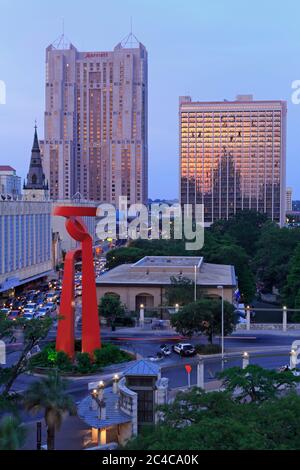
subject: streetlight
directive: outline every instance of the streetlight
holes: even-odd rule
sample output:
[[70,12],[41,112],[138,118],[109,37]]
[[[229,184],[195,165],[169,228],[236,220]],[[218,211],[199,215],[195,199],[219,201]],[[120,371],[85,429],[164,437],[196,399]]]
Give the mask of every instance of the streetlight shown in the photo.
[[197,265],[195,265],[194,268],[194,300],[196,303],[197,297]]
[[216,286],[218,287],[216,288],[221,290],[221,348],[222,366],[222,370],[224,366],[224,290],[223,286],[219,285],[221,286]]

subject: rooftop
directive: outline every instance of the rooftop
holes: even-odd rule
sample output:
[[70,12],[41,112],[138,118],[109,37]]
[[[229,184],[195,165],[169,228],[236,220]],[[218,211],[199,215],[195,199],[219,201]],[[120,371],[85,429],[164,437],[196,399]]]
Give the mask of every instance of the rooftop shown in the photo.
[[[194,280],[195,274],[194,266],[196,260],[200,261],[197,267],[197,285],[206,287],[220,285],[233,287],[236,286],[236,280],[234,266],[229,265],[205,263],[201,257],[197,258],[191,257],[190,263],[185,259],[189,257],[165,257],[166,261],[162,261],[163,257],[158,257],[152,264],[148,260],[157,257],[146,257],[134,264],[124,264],[110,270],[98,277],[96,281],[97,285],[113,285],[113,284],[130,286],[137,285],[144,285],[163,286],[170,285],[172,276],[176,277],[180,276]],[[173,260],[169,264],[166,260],[172,258],[178,258]]]
[[99,419],[98,414],[98,409],[92,409],[92,401],[93,399],[90,394],[81,401],[78,407],[78,416],[86,422],[89,426],[94,428],[101,429],[110,426],[130,422],[132,418],[117,407],[119,396],[113,392],[112,387],[105,389],[104,393],[104,397],[106,406],[106,419]]
[[196,264],[199,268],[204,258],[200,257],[189,257],[167,256],[146,256],[132,265],[133,268],[138,267],[149,267],[153,266],[160,267],[167,267],[171,266],[181,267],[190,267],[194,268]]
[[133,364],[128,367],[123,373],[124,377],[131,376],[155,376],[159,375],[160,371],[160,368],[155,364],[151,363],[146,360],[142,359],[137,361]]
[[0,171],[11,171],[15,172],[16,170],[12,167],[8,165],[0,165]]

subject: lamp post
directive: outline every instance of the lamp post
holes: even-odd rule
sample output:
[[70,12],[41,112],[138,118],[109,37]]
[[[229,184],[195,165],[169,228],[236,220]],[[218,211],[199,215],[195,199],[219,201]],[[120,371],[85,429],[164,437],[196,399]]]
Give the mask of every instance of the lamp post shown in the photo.
[[197,297],[197,265],[195,265],[194,268],[194,300],[196,303]]
[[217,288],[221,290],[221,348],[222,366],[222,370],[224,367],[224,290],[223,286],[217,286]]
[[285,306],[283,306],[283,331],[286,332],[287,330],[287,307]]
[[140,326],[143,327],[144,325],[144,304],[140,304]]
[[113,381],[113,393],[116,394],[118,393],[118,388],[119,390],[118,384],[119,380],[119,376],[118,374],[114,374]]
[[251,306],[247,305],[246,310],[246,330],[249,331],[250,329],[250,307]]
[[249,354],[248,352],[244,352],[242,356],[242,368],[245,369],[249,364]]
[[295,349],[291,349],[290,356],[290,368],[291,370],[295,369],[296,365],[297,357],[297,351]]
[[179,305],[177,302],[175,305],[175,313],[178,313],[179,309]]
[[103,399],[104,391],[104,382],[101,380],[98,385],[97,389],[97,393],[99,400],[102,400]]

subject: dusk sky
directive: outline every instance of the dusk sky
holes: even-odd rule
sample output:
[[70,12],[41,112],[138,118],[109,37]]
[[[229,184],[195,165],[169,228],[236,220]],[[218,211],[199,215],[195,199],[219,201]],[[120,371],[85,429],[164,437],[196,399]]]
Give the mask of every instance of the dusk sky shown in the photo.
[[63,17],[65,24],[65,35],[80,51],[101,51],[110,50],[129,33],[131,15],[133,19],[133,32],[148,50],[149,84],[149,197],[171,198],[178,197],[178,96],[189,95],[196,101],[234,99],[236,95],[252,93],[256,99],[285,99],[288,104],[287,165],[287,184],[293,187],[295,199],[300,199],[300,106],[291,103],[292,82],[300,78],[300,33],[299,28],[300,2],[296,0],[254,0],[241,2],[241,0],[187,0],[183,1],[173,0],[54,0],[46,2],[35,0],[0,0],[0,79],[6,83],[7,94],[6,105],[0,105],[0,164],[9,164],[16,168],[18,174],[24,177],[28,168],[33,135],[34,119],[38,121],[39,138],[43,138],[44,93],[45,71],[45,48],[61,34]]

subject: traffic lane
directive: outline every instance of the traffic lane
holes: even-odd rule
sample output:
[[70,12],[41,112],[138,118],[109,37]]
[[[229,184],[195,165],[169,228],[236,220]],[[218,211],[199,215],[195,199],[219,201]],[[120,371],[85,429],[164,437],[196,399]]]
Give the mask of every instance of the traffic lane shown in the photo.
[[[179,357],[179,360],[177,364],[165,365],[161,363],[162,371],[162,376],[168,378],[170,388],[182,387],[188,385],[188,376],[184,365],[191,365],[192,367],[190,377],[191,385],[196,385],[197,381],[197,360],[194,358],[189,359]],[[256,364],[268,369],[274,369],[278,370],[282,365],[289,363],[289,357],[286,353],[281,355],[267,356],[250,356],[250,364]],[[205,382],[217,379],[217,374],[222,371],[222,363],[221,358],[215,359],[210,359],[208,358],[203,360],[204,362],[204,376]],[[224,370],[236,366],[242,367],[242,358],[226,358],[224,362]]]
[[[195,345],[200,343],[203,344],[207,344],[207,341],[199,338],[190,340],[179,337],[175,337],[171,338],[167,336],[155,337],[130,337],[122,336],[124,337],[106,336],[103,339],[133,352],[133,353],[137,353],[145,357],[155,355],[159,350],[160,345],[164,343],[168,345],[171,349],[176,342],[189,342]],[[291,348],[292,343],[296,338],[290,338],[290,342],[286,341],[283,343],[271,341],[257,340],[256,337],[248,337],[246,338],[240,338],[233,340],[229,338],[225,338],[225,352],[237,350],[250,352],[253,349],[262,349],[272,346],[286,346],[287,353]],[[220,344],[218,337],[214,344]]]

